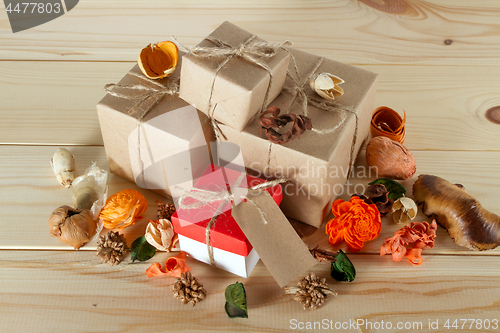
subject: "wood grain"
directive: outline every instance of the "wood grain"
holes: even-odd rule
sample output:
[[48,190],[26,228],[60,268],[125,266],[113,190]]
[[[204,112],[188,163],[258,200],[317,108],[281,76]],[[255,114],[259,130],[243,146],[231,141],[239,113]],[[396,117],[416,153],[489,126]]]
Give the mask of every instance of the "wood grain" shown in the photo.
[[[459,70],[452,66],[411,66],[365,65],[360,67],[380,74],[375,106],[387,105],[402,113],[404,109],[407,114],[406,146],[411,150],[499,150],[500,144],[499,125],[488,120],[485,115],[489,109],[500,105],[500,80],[500,68],[496,66],[491,68],[484,66],[464,67]],[[95,105],[105,94],[103,87],[106,83],[117,82],[132,67],[134,63],[84,62],[42,62],[6,61],[0,63],[0,118],[0,144],[98,145],[102,143]]]
[[[433,256],[418,268],[391,262],[389,258],[379,259],[371,255],[350,255],[357,270],[357,277],[353,283],[338,283],[329,277],[329,265],[320,263],[313,268],[319,276],[328,278],[328,284],[340,294],[336,298],[328,300],[323,307],[315,311],[305,311],[279,288],[260,261],[250,278],[243,279],[188,258],[188,264],[207,290],[208,297],[194,308],[172,298],[171,287],[176,279],[170,277],[147,279],[145,271],[152,261],[164,262],[168,255],[163,253],[156,256],[150,262],[131,264],[127,261],[113,267],[99,263],[93,253],[81,251],[62,252],[46,251],[2,251],[0,262],[0,305],[2,317],[0,329],[3,333],[31,332],[35,326],[37,332],[68,332],[68,328],[76,332],[149,332],[182,331],[229,332],[240,331],[263,332],[287,332],[300,322],[345,322],[361,320],[375,322],[391,322],[395,329],[398,322],[422,323],[422,330],[390,330],[396,332],[420,331],[429,333],[428,322],[439,320],[441,332],[446,319],[472,318],[485,320],[497,318],[500,310],[500,279],[496,269],[497,257],[461,257],[455,261],[443,256]],[[229,319],[223,309],[225,287],[237,281],[244,283],[247,295],[249,319]],[[338,330],[352,332],[381,332],[364,324],[357,329]],[[495,332],[490,329],[481,332]]]
[[142,2],[102,1],[81,1],[73,10],[57,19],[19,34],[12,34],[5,12],[0,11],[0,60],[46,60],[127,61],[135,59],[138,51],[151,42],[158,42],[175,34],[184,45],[194,46],[226,19],[270,41],[293,41],[296,47],[319,55],[332,56],[346,63],[369,64],[385,63],[447,65],[495,65],[500,46],[498,19],[500,8],[489,1],[482,1],[472,4],[464,0],[456,1],[451,5],[442,1],[402,0],[352,0],[291,2],[282,0],[249,2],[203,1],[146,1]]
[[[0,249],[30,249],[71,250],[71,248],[49,235],[47,223],[48,217],[54,209],[62,205],[72,205],[71,191],[59,185],[48,163],[56,147],[0,146],[0,154],[2,161],[0,168],[0,221],[5,221],[0,226]],[[500,160],[500,152],[451,152],[417,151],[415,156],[419,173],[437,174],[453,183],[460,183],[489,210],[500,215],[500,202],[495,198],[500,184],[500,180],[496,174]],[[155,219],[156,206],[154,202],[162,197],[150,191],[138,188],[135,184],[110,174],[109,183],[109,194],[128,188],[136,189],[145,195],[150,206],[144,215],[144,219],[123,231],[129,244],[144,233],[148,219]],[[483,252],[477,252],[455,245],[445,231],[439,228],[436,246],[432,249],[423,251],[427,254],[500,255],[500,248]],[[101,168],[108,169],[103,147],[67,147],[74,155],[77,162],[77,175],[81,174],[92,161],[96,161]],[[366,162],[361,152],[356,165],[354,176],[346,186],[341,198],[347,200],[353,194],[363,190],[369,181],[376,179],[376,175],[365,175],[361,172],[366,166]],[[385,238],[391,236],[402,226],[394,224],[389,217],[385,217],[381,234],[376,240],[366,243],[363,252],[377,254]],[[324,226],[304,240],[311,247],[318,245],[324,248],[330,249]],[[402,182],[408,190],[409,195],[415,178]],[[96,243],[93,241],[80,250],[95,250]],[[419,213],[417,221],[428,220],[425,216]]]

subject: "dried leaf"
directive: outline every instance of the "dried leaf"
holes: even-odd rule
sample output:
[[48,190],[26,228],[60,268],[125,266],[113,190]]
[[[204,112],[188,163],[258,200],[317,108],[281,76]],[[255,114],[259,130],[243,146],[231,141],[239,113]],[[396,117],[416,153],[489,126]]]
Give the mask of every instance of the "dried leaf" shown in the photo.
[[319,261],[322,262],[332,262],[336,260],[335,257],[338,254],[335,252],[328,251],[318,248],[320,247],[316,247],[312,249],[309,250],[313,257]]
[[406,194],[406,189],[399,183],[389,179],[381,178],[376,180],[369,183],[369,185],[379,184],[383,184],[386,188],[389,193],[388,197],[394,200],[396,200],[402,197]]
[[226,298],[225,308],[226,312],[231,319],[236,317],[243,318],[248,318],[248,315],[246,299],[246,293],[243,284],[237,282],[228,286],[225,291],[225,300]]
[[340,281],[344,281],[351,282],[355,279],[356,273],[354,266],[350,260],[345,253],[340,249],[335,257],[335,261],[331,265],[331,275],[335,280]]
[[[261,125],[261,129],[265,129],[267,138],[273,143],[278,144],[283,144],[293,140],[295,135],[299,139],[301,134],[308,130],[312,130],[312,123],[311,119],[303,115],[290,114],[280,115],[280,109],[276,107],[270,107],[258,117]],[[287,125],[288,123],[292,123],[292,126],[285,133],[279,133],[275,128],[279,129]],[[270,118],[265,116],[271,114]]]
[[156,252],[156,248],[148,243],[144,235],[139,237],[132,243],[131,248],[131,259],[133,263],[136,260],[142,261],[146,261],[154,256]]

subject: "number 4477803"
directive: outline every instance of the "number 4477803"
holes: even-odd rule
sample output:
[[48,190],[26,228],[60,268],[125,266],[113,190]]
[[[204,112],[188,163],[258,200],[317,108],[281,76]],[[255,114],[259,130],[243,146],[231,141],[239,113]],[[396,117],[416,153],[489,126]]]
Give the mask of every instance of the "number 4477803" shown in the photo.
[[452,323],[449,318],[444,324],[444,328],[451,329],[461,329],[459,330],[468,329],[468,330],[475,329],[479,330],[482,329],[499,329],[499,323],[498,319],[491,319],[493,320],[487,319],[483,320],[479,319],[455,319]]
[[57,14],[61,12],[61,4],[57,2],[53,3],[55,4],[49,3],[17,3],[13,9],[12,7],[12,3],[9,3],[6,8],[7,13],[13,13],[11,12],[20,13],[40,13],[38,14],[47,13],[51,13],[53,12]]

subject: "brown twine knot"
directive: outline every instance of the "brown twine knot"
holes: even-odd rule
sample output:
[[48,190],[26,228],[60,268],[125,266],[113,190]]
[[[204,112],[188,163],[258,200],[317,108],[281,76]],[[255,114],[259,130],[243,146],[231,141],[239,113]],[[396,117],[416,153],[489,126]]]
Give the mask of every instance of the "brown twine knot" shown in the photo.
[[[115,97],[133,101],[136,100],[138,101],[126,112],[130,115],[135,114],[145,102],[151,99],[153,100],[152,102],[137,119],[137,127],[138,157],[141,168],[141,173],[143,180],[143,184],[145,184],[144,165],[141,155],[141,143],[140,126],[145,116],[167,95],[174,96],[178,94],[179,86],[177,82],[171,82],[166,86],[148,78],[143,75],[132,72],[128,72],[127,75],[134,76],[147,82],[152,84],[154,86],[146,86],[141,84],[123,85],[111,83],[103,86],[107,93]],[[127,93],[120,93],[114,90],[117,88],[123,90]]]
[[233,58],[240,58],[265,70],[269,76],[269,83],[263,100],[263,104],[261,108],[261,112],[265,111],[273,79],[273,75],[269,65],[264,61],[276,55],[276,49],[281,48],[285,45],[290,45],[290,42],[280,43],[272,43],[256,40],[256,35],[251,35],[246,41],[235,47],[222,40],[209,36],[205,39],[215,44],[213,47],[209,47],[197,46],[191,49],[184,46],[173,37],[174,40],[188,53],[200,58],[205,58],[226,57],[216,68],[210,84],[210,92],[207,104],[208,116],[215,134],[216,141],[220,143],[220,137],[227,139],[223,133],[214,117],[215,107],[212,106],[212,97],[216,79],[219,73],[226,64]]
[[[134,76],[154,85],[152,86],[148,86],[140,84],[127,85],[123,85],[111,83],[103,86],[107,93],[115,97],[133,101],[137,101],[127,112],[131,115],[135,113],[140,107],[144,103],[150,99],[153,99],[153,101],[138,119],[139,121],[143,119],[149,111],[155,107],[165,95],[175,96],[179,90],[179,86],[177,82],[171,82],[166,86],[148,78],[143,75],[132,72],[126,74],[129,75]],[[122,89],[126,93],[120,93],[114,89]]]
[[[202,207],[214,202],[221,201],[221,203],[212,216],[205,230],[206,242],[208,252],[211,266],[215,264],[211,242],[210,232],[218,216],[223,212],[222,210],[226,203],[234,201],[235,197],[234,195],[228,191],[220,191],[220,192],[196,188],[194,188],[189,191],[181,188],[176,188],[185,193],[179,198],[178,205],[178,209],[193,209]],[[248,190],[257,190],[261,191],[287,181],[286,179],[275,179],[277,180],[267,181],[248,188]],[[268,222],[265,212],[251,199],[247,196],[242,196],[238,199],[246,200],[255,206],[260,214],[263,224],[267,224]],[[234,188],[239,187],[246,176],[243,172],[233,185]],[[188,197],[196,200],[196,202],[191,204],[186,204],[185,201]]]

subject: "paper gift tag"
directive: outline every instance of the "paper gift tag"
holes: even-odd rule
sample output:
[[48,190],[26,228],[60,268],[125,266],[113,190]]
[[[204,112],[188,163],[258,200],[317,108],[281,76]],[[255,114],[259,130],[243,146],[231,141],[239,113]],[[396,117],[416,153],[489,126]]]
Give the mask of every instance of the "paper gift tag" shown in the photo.
[[[247,196],[254,202],[243,202],[233,207],[232,214],[234,218],[280,287],[284,286],[314,266],[317,262],[310,253],[307,247],[302,241],[267,191],[252,191],[251,195]],[[256,205],[264,212],[267,223],[265,223]]]

